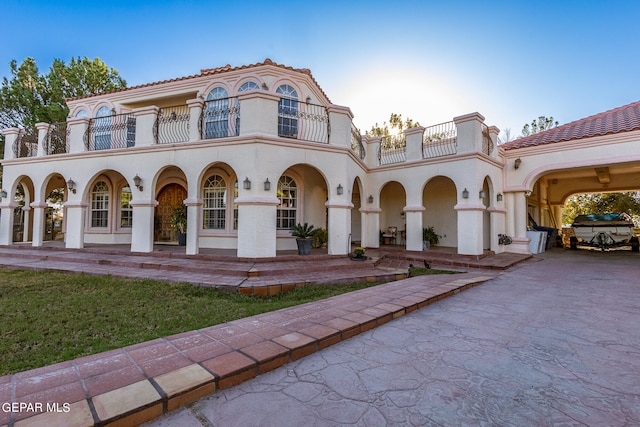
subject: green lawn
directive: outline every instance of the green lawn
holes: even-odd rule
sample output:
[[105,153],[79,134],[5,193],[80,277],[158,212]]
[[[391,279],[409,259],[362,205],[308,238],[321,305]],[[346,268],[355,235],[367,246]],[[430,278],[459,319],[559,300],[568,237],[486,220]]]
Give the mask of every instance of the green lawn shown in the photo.
[[145,280],[123,279],[106,276],[93,276],[59,273],[0,270],[0,311],[2,318],[0,325],[0,375],[10,374],[154,339],[316,300],[375,285],[363,283],[327,286],[310,286],[269,298],[252,297],[184,284],[177,284]]

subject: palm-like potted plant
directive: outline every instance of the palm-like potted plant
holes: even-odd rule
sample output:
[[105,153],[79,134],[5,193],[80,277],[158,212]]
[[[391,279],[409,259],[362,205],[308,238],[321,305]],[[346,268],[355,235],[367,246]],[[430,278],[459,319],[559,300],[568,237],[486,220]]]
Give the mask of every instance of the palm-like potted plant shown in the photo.
[[428,250],[431,245],[437,245],[441,236],[436,233],[433,226],[423,228],[423,249]]
[[310,253],[313,242],[313,237],[316,231],[313,225],[309,225],[307,222],[303,225],[299,223],[293,227],[291,231],[292,236],[296,237],[297,247],[298,245],[298,255],[309,255]]
[[171,217],[171,224],[176,230],[178,234],[178,242],[179,246],[185,246],[186,244],[187,213],[187,208],[183,204],[178,206],[174,206]]

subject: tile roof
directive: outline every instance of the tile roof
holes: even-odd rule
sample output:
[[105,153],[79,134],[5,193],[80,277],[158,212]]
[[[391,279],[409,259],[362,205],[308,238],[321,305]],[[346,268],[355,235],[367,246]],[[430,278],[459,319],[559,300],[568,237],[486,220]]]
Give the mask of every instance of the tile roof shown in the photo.
[[308,75],[328,101],[329,99],[327,95],[314,78],[309,69],[305,68],[298,69],[274,62],[267,57],[263,62],[259,62],[254,64],[233,67],[229,64],[221,67],[205,69],[201,69],[200,74],[198,74],[182,77],[144,84],[118,89],[112,91],[71,98],[67,98],[66,101],[70,101],[120,92],[163,84],[211,75],[221,74],[228,72],[269,65],[288,70]]
[[579,139],[590,137],[631,131],[640,129],[640,100],[633,103],[604,112],[544,131],[511,141],[500,146],[505,150],[509,150]]

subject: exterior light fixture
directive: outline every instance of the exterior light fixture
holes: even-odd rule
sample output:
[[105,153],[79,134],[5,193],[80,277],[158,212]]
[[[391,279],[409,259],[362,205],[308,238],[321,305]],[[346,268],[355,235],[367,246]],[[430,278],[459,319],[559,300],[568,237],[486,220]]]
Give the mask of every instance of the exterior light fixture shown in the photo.
[[308,105],[311,101],[311,98],[312,97],[308,96],[306,98],[306,102]]
[[6,198],[7,196],[7,191],[3,189],[3,190],[0,191],[0,198]]
[[368,203],[371,203],[369,204],[373,203],[374,199],[372,195],[371,194],[368,198]]
[[268,178],[264,181],[264,189],[265,191],[269,191],[270,189],[270,184],[271,184]]
[[523,161],[519,158],[517,158],[514,162],[514,168],[517,169],[519,168],[522,162]]
[[243,188],[247,190],[251,189],[251,181],[250,181],[247,176],[243,182]]
[[133,178],[134,184],[139,191],[143,191],[143,186],[141,185],[142,179],[136,174],[137,175]]
[[499,202],[503,201],[503,195],[502,193],[498,193],[497,196],[497,201]]
[[468,199],[469,197],[469,193],[467,189],[465,188],[462,193],[462,197],[465,199]]
[[67,182],[67,186],[70,191],[74,194],[76,194],[75,182],[71,179],[70,178]]
[[526,197],[530,197],[532,193],[531,191],[526,191],[525,194]]
[[267,87],[266,83],[262,83],[261,88],[264,90],[268,90],[268,85]]
[[337,187],[336,192],[337,190],[337,195],[342,195],[343,193],[343,188],[341,184],[340,183]]
[[479,193],[479,197],[480,199],[484,199],[486,196],[486,192],[483,190],[482,189]]

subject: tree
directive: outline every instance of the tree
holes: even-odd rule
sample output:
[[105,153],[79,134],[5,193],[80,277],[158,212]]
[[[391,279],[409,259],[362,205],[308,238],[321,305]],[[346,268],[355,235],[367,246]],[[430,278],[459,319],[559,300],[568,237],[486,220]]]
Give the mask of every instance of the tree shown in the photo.
[[558,126],[559,122],[554,120],[553,116],[548,117],[544,116],[540,116],[536,119],[532,120],[531,124],[525,124],[522,130],[522,136],[527,136],[553,128]]
[[499,144],[507,143],[515,139],[511,131],[511,128],[507,128],[502,131],[503,136],[499,136],[498,141]]
[[576,216],[584,214],[626,213],[632,217],[636,225],[640,225],[640,192],[620,192],[616,193],[605,193],[583,194],[575,195],[567,199],[564,206],[562,222],[565,224],[571,224]]
[[421,125],[409,118],[403,121],[401,114],[390,113],[389,125],[385,121],[381,127],[377,123],[368,131],[366,131],[366,136],[377,136],[382,137],[381,146],[383,148],[398,148],[405,145],[405,140],[403,130]]
[[118,71],[108,67],[98,58],[91,60],[87,58],[73,58],[68,65],[59,59],[54,60],[48,74],[40,74],[35,59],[28,57],[18,66],[15,60],[10,61],[10,67],[12,76],[10,80],[4,76],[0,90],[0,129],[10,127],[32,128],[38,122],[52,123],[65,121],[69,111],[64,99],[110,91],[126,87],[126,81],[120,77]]

